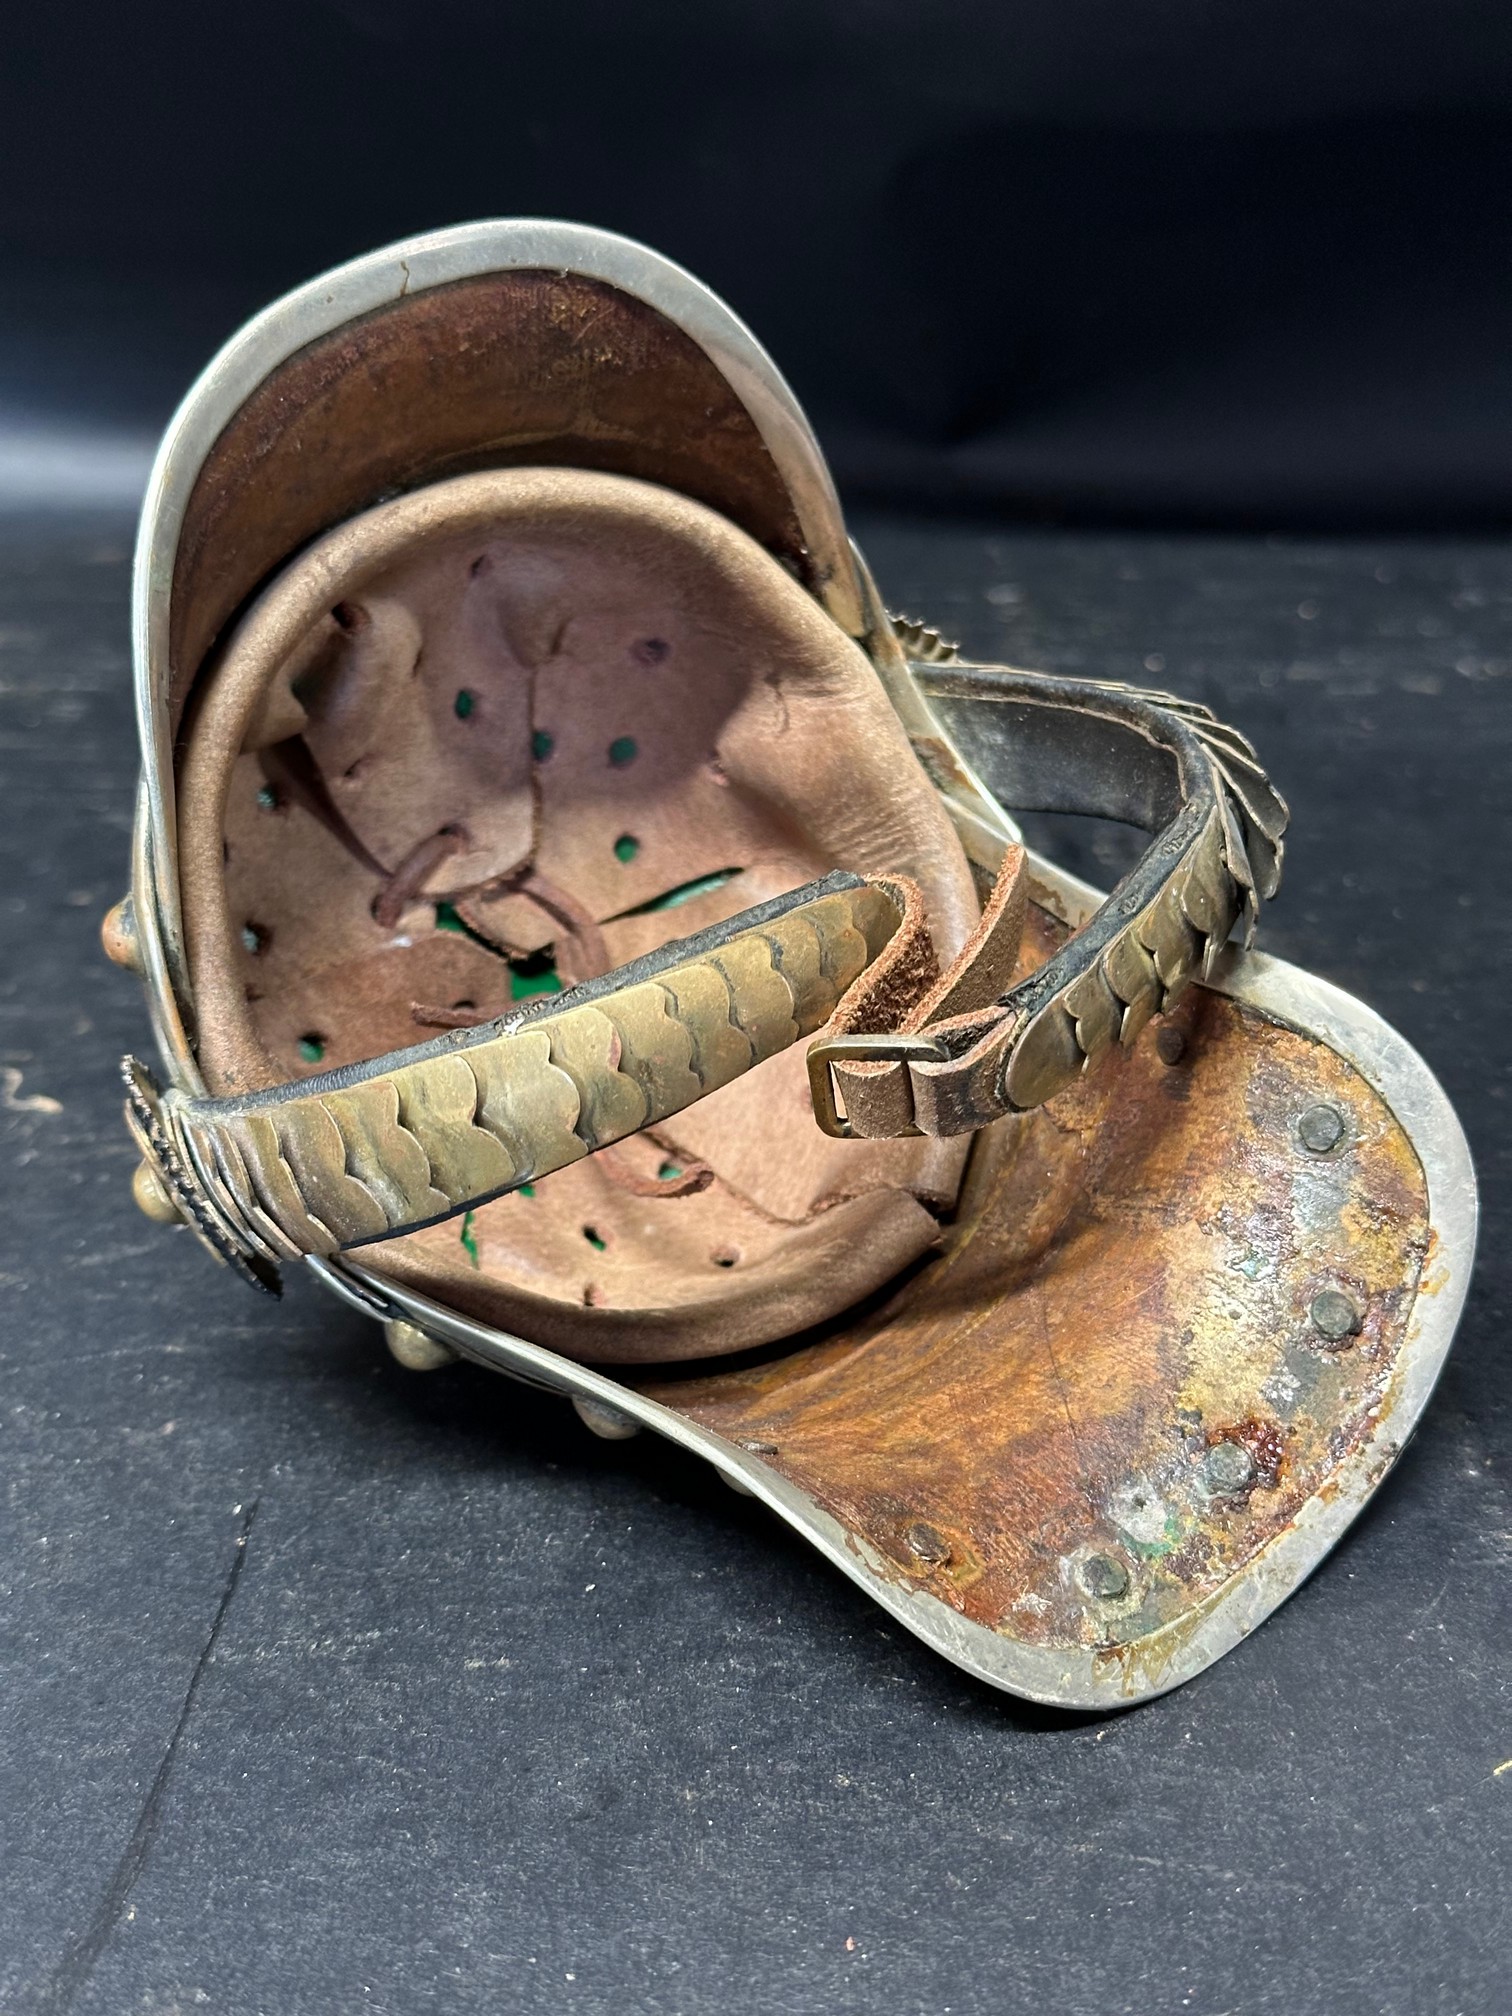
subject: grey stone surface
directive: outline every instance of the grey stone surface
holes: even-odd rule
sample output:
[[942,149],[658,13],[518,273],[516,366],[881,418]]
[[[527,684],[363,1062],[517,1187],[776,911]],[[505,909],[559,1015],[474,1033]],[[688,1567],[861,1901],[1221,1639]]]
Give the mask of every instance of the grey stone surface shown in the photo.
[[[1413,1450],[1333,1560],[1253,1640],[1181,1693],[1105,1722],[1032,1710],[976,1686],[926,1652],[760,1511],[651,1438],[603,1443],[564,1406],[471,1369],[405,1374],[372,1326],[295,1280],[282,1306],[260,1301],[130,1204],[115,1060],[147,1039],[137,990],[97,954],[98,915],[123,889],[135,754],[126,661],[127,524],[119,518],[0,519],[0,1467],[0,2009],[99,2016],[206,2009],[232,2016],[569,2010],[647,2016],[1063,2013],[1067,2016],[1476,2016],[1508,2007],[1512,1698],[1507,1679],[1508,935],[1506,816],[1512,797],[1512,557],[1499,545],[1083,537],[877,521],[862,532],[890,599],[1014,660],[1170,685],[1210,700],[1254,735],[1295,808],[1287,880],[1264,942],[1366,995],[1421,1048],[1461,1105],[1485,1183],[1484,1257],[1460,1342]],[[1112,873],[1118,842],[1061,834],[1087,870]]]

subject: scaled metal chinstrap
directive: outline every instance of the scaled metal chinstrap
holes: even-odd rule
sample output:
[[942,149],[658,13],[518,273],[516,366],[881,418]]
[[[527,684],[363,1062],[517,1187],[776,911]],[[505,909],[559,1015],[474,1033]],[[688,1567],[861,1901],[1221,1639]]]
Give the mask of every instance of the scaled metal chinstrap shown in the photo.
[[[1426,1403],[1456,1325],[1473,1255],[1476,1190],[1462,1131],[1431,1072],[1369,1008],[1249,947],[1280,874],[1287,809],[1244,736],[1178,696],[969,662],[925,624],[890,614],[846,533],[825,460],[787,387],[749,332],[696,280],[640,245],[580,226],[517,219],[450,229],[358,259],[276,303],[233,339],[186,398],[157,456],[137,549],[133,624],[143,766],[129,894],[105,921],[106,950],[145,979],[158,1062],[126,1064],[138,1203],[267,1291],[298,1262],[383,1327],[401,1363],[432,1371],[463,1357],[565,1395],[597,1434],[662,1433],[756,1496],[932,1648],[996,1687],[1064,1707],[1117,1708],[1177,1686],[1237,1643],[1314,1568],[1388,1471]],[[1014,812],[1101,815],[1143,828],[1149,846],[1107,898],[1023,849]]]

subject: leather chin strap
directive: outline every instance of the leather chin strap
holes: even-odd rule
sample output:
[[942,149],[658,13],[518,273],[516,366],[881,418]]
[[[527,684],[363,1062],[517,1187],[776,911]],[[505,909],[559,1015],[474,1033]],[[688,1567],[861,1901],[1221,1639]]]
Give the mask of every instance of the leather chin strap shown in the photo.
[[816,1117],[827,1133],[870,1138],[967,1133],[1053,1097],[1115,1040],[1126,1043],[1215,960],[1237,921],[1277,888],[1287,812],[1245,740],[1195,703],[1115,685],[957,663],[915,668],[922,687],[961,752],[1001,799],[1018,809],[1092,814],[1138,825],[1157,837],[1081,932],[1028,978],[1013,984],[1025,898],[1023,848],[1010,847],[975,934],[940,977],[916,889],[838,872],[571,990],[558,1000],[371,1061],[241,1097],[201,1100],[158,1088],[128,1059],[128,1122],[183,1213],[218,1254],[263,1286],[275,1287],[279,1261],[307,1253],[328,1254],[414,1230],[481,1204],[669,1117],[826,1024],[808,1059]]
[[1039,1104],[1063,1089],[1115,1040],[1129,1045],[1152,1015],[1167,1008],[1194,977],[1207,974],[1242,912],[1250,939],[1259,905],[1278,887],[1287,808],[1264,774],[1248,741],[1195,702],[1121,686],[956,662],[915,668],[920,684],[959,750],[1000,800],[1017,810],[1087,814],[1131,823],[1157,837],[1080,933],[1028,978],[1010,986],[1019,866],[1007,861],[979,930],[937,986],[896,1023],[842,1012],[835,1029],[807,1053],[817,1122],[830,1134],[868,1138],[959,1135]]

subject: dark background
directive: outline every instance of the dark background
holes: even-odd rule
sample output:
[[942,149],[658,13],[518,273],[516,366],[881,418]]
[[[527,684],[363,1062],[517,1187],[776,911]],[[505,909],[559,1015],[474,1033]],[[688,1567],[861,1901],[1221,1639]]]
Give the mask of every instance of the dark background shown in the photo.
[[1505,281],[1512,244],[1512,24],[1495,0],[762,0],[538,0],[271,0],[241,6],[85,3],[10,10],[0,54],[0,414],[64,415],[150,435],[218,341],[273,294],[394,237],[491,214],[569,216],[641,237],[701,274],[750,321],[808,404],[852,501],[984,507],[1057,520],[1378,527],[1503,525],[1512,515],[1512,366]]
[[[1512,1280],[1507,809],[1512,802],[1512,399],[1506,315],[1512,48],[1504,5],[1021,0],[484,5],[482,0],[310,0],[308,5],[14,7],[0,30],[0,2000],[3,2016],[556,2016],[1498,2016],[1512,2006],[1512,1505],[1506,1480]],[[912,1640],[761,1511],[657,1440],[596,1443],[564,1406],[469,1367],[417,1378],[391,1363],[373,1326],[296,1276],[282,1305],[261,1302],[131,1206],[115,1059],[148,1041],[139,990],[99,957],[96,919],[124,888],[135,766],[126,617],[132,515],[157,429],[214,346],[275,292],[394,236],[487,214],[564,214],[638,234],[706,276],[753,323],[813,413],[886,594],[991,659],[1173,687],[1250,732],[1294,806],[1285,885],[1262,942],[1366,997],[1424,1053],[1462,1112],[1483,1181],[1483,1253],[1458,1343],[1413,1447],[1329,1562],[1259,1633],[1178,1694],[1106,1721],[1036,1710],[976,1685]],[[1115,854],[1085,842],[1069,863],[1106,882]]]

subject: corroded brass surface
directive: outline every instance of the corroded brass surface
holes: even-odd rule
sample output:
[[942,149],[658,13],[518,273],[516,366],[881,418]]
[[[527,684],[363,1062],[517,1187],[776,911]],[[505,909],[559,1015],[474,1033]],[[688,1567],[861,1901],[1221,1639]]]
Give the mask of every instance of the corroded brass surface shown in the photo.
[[[1161,1024],[1184,1039],[1113,1049],[1069,1091],[985,1135],[955,1237],[885,1310],[847,1333],[755,1368],[645,1389],[780,1471],[846,1528],[858,1555],[898,1584],[929,1591],[969,1618],[1030,1645],[1094,1647],[1111,1662],[1138,1661],[1149,1634],[1200,1622],[1203,1606],[1302,1511],[1382,1418],[1428,1250],[1426,1185],[1410,1140],[1366,1082],[1327,1046],[1199,988]],[[1320,1155],[1299,1134],[1299,1120],[1322,1101],[1343,1117],[1337,1145]],[[1336,1337],[1319,1328],[1313,1309],[1329,1291],[1349,1297],[1359,1326]],[[1030,910],[1040,958],[1062,937],[1043,911]]]

